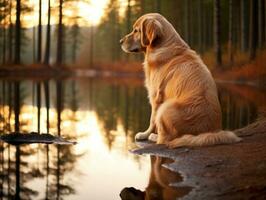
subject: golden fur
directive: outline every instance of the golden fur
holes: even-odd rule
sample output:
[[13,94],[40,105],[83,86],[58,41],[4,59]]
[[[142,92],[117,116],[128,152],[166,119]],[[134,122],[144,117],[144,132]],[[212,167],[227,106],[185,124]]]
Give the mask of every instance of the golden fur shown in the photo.
[[159,144],[165,144],[172,148],[183,146],[196,146],[220,144],[237,142],[241,140],[234,133],[227,131],[221,131],[221,111],[215,83],[210,72],[199,56],[186,44],[168,21],[162,15],[155,13],[152,13],[141,16],[135,23],[132,32],[121,39],[122,49],[127,52],[145,52],[144,68],[145,76],[145,85],[148,91],[149,99],[152,109],[149,128],[145,132],[141,132],[136,135],[137,140],[149,139],[155,141]]

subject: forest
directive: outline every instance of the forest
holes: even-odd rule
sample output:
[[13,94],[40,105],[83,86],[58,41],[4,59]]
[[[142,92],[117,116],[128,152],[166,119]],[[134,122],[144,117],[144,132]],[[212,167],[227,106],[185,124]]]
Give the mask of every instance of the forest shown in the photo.
[[[1,66],[5,67],[14,65],[35,66],[41,65],[58,67],[63,65],[73,68],[77,67],[135,72],[141,72],[142,55],[128,55],[120,50],[119,39],[131,31],[134,21],[143,14],[151,12],[159,12],[168,19],[187,43],[201,55],[210,69],[231,69],[236,66],[242,66],[264,58],[265,34],[265,0],[157,0],[108,0],[99,24],[94,24],[82,16],[79,7],[83,5],[91,5],[91,0],[60,0],[56,1],[46,0],[40,0],[33,6],[30,0],[1,0],[0,5],[0,56]],[[265,73],[264,67],[254,65],[248,68],[260,68],[253,73]]]
[[[47,133],[78,143],[70,146],[44,144],[16,145],[0,142],[0,199],[119,199],[120,190],[127,188],[147,189],[147,194],[158,195],[157,199],[164,199],[159,195],[168,194],[172,198],[178,193],[179,197],[184,195],[197,195],[186,199],[256,199],[265,196],[266,159],[265,155],[266,105],[266,57],[265,0],[0,0],[0,138],[11,133]],[[216,80],[219,101],[221,105],[223,130],[231,130],[242,134],[243,142],[230,145],[218,145],[213,147],[167,150],[161,148],[157,158],[132,154],[132,149],[137,147],[135,140],[136,133],[148,127],[151,109],[147,97],[147,92],[143,86],[142,54],[127,54],[122,51],[119,41],[123,36],[132,31],[132,26],[138,17],[151,12],[160,13],[168,19],[188,45],[202,57]],[[172,179],[169,173],[163,173],[175,165],[177,170],[170,170],[178,180]],[[185,194],[182,188],[187,185],[186,181],[190,182],[189,188],[194,192]],[[166,156],[179,162],[161,163]],[[155,174],[166,179],[169,183],[154,178]],[[163,154],[171,151],[174,154]]]

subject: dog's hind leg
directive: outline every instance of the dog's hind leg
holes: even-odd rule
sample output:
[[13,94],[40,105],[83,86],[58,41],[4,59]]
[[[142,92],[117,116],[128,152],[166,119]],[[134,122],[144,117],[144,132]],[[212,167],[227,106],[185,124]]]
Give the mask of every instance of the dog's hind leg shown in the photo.
[[156,117],[155,122],[158,134],[157,144],[165,144],[170,141],[177,137],[178,130],[177,129],[178,123],[181,121],[178,108],[177,102],[174,100],[169,100],[165,102],[159,107]]

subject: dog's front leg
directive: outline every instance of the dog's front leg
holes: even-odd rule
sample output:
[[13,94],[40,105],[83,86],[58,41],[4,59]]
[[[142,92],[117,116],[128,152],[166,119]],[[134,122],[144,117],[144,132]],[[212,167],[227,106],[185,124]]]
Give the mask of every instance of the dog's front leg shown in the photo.
[[152,105],[152,109],[150,118],[150,122],[149,127],[146,131],[137,133],[135,137],[136,140],[144,140],[148,139],[148,138],[152,132],[153,133],[155,130],[155,114],[156,112],[155,107],[156,106]]
[[[163,99],[163,95],[161,90],[158,90],[156,94],[152,100],[151,103],[152,110],[151,112],[150,123],[149,127],[146,131],[137,133],[135,137],[136,140],[144,140],[148,139],[151,134],[155,132],[156,128],[155,123],[155,118],[157,110],[160,104],[162,103]],[[156,139],[152,139],[152,141],[154,140]]]

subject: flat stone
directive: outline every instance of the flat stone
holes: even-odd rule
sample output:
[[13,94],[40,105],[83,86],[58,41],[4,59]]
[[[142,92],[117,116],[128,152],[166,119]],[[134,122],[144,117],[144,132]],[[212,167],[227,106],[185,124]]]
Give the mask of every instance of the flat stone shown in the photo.
[[76,144],[76,142],[70,141],[69,141],[58,136],[54,136],[50,134],[43,133],[41,134],[34,132],[26,133],[22,133],[12,132],[12,133],[0,135],[0,140],[7,143],[14,145],[30,144],[37,143],[50,144],[69,145]]
[[141,148],[130,151],[135,154],[147,154],[170,158],[173,159],[174,162],[167,166],[167,168],[180,174],[184,177],[184,180],[177,185],[185,185],[195,189],[179,199],[188,199],[207,200],[220,199],[224,200],[231,199],[235,200],[242,199],[265,199],[266,195],[266,119],[262,119],[244,128],[233,131],[244,139],[241,142],[227,145],[219,145],[204,147],[169,149],[165,145],[148,144],[146,145],[142,143]]

